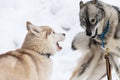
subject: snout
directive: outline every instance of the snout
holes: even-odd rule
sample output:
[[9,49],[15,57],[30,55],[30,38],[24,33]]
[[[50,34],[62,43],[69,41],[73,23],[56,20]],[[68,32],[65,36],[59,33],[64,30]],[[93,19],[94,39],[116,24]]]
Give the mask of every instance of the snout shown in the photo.
[[65,33],[62,33],[63,36],[65,36]]
[[65,38],[65,35],[67,34],[63,33],[61,35],[61,40],[62,42]]
[[56,43],[57,42],[64,41],[65,37],[65,33],[56,33],[55,38]]
[[92,34],[91,30],[87,31],[89,30],[86,30],[86,34],[87,36],[91,36]]
[[55,37],[54,41],[55,39],[55,43],[57,46],[57,51],[61,50],[63,48],[59,45],[59,41],[60,42],[65,40],[65,33],[56,33],[54,39]]

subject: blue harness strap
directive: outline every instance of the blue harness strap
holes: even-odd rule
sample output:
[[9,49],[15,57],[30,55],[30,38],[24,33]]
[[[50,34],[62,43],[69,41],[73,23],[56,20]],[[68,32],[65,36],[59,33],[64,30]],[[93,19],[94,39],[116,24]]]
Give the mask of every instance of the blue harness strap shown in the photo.
[[[109,49],[108,51],[109,47],[108,49],[107,47],[105,56],[106,62],[106,69],[108,80],[112,80],[111,68],[109,58]],[[105,36],[109,30],[110,24],[109,20],[108,20],[106,25],[102,33],[99,35],[98,36],[102,41],[102,46],[104,49],[105,45],[105,39],[104,41],[105,37]]]
[[102,41],[102,46],[104,49],[105,45],[105,40],[104,42],[105,36],[109,30],[110,23],[109,20],[108,20],[104,30],[103,30],[102,34],[98,35],[98,36]]

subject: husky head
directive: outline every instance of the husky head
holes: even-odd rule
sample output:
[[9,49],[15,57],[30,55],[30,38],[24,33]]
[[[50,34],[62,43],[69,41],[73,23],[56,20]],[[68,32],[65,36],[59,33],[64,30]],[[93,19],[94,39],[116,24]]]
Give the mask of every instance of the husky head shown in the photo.
[[103,19],[105,12],[104,14],[104,10],[102,6],[97,0],[92,0],[94,1],[90,1],[84,4],[83,1],[80,1],[80,5],[79,3],[80,7],[80,14],[79,12],[80,22],[81,26],[86,30],[86,35],[88,36],[95,37],[96,35],[98,26],[97,26],[99,22]]
[[25,39],[24,43],[22,47],[24,49],[29,49],[43,54],[50,53],[52,55],[57,51],[61,50],[62,48],[59,44],[59,42],[64,40],[65,38],[65,34],[63,33],[57,33],[48,26],[36,26],[29,22],[26,23],[26,24],[28,32]]

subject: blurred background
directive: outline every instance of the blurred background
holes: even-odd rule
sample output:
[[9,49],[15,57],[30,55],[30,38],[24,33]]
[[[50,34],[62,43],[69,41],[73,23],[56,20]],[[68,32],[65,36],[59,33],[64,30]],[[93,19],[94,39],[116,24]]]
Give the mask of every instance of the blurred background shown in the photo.
[[[47,25],[54,29],[57,32],[62,32],[66,33],[66,38],[64,42],[63,42],[59,44],[63,47],[62,51],[58,52],[53,58],[53,65],[54,63],[53,73],[51,79],[52,80],[69,80],[70,77],[72,72],[74,69],[81,55],[81,52],[79,51],[72,51],[71,46],[71,42],[76,34],[79,32],[83,31],[84,30],[80,27],[79,18],[78,13],[79,15],[79,1],[81,0],[0,0],[0,52],[1,54],[10,50],[15,50],[16,48],[20,48],[23,42],[25,36],[27,32],[26,27],[26,21],[29,21],[34,24],[38,26],[41,25]],[[103,1],[110,4],[120,7],[120,0],[101,0]],[[85,2],[90,0],[83,0]]]

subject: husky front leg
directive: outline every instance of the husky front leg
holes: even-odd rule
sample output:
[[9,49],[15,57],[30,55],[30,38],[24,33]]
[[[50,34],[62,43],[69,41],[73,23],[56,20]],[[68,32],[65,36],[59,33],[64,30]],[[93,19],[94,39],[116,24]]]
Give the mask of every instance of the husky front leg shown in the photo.
[[[120,79],[120,66],[119,61],[119,57],[118,57],[114,55],[110,55],[110,58],[111,64],[115,71],[119,79]],[[111,54],[112,54],[112,53],[111,52]]]
[[93,57],[93,55],[89,52],[88,52],[81,57],[79,62],[77,66],[70,79],[71,80],[87,80],[87,76],[90,75],[86,72],[87,70],[87,68],[89,64],[89,61],[91,61]]
[[70,80],[94,80],[89,78],[93,73],[95,69],[98,64],[101,57],[101,53],[102,52],[98,53],[99,51],[96,53],[89,51],[91,52],[88,52],[80,62],[80,63],[74,72]]
[[88,78],[91,80],[102,80],[106,75],[106,69],[105,65],[106,65],[104,60],[101,60],[103,61],[99,64],[97,66],[94,70],[93,74],[90,74],[92,75]]

